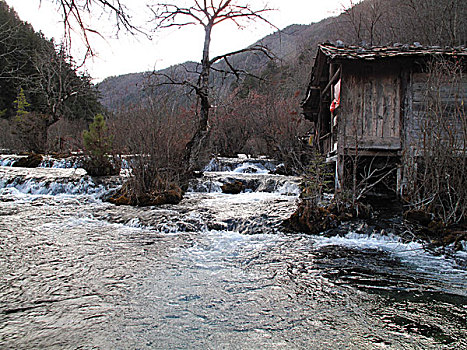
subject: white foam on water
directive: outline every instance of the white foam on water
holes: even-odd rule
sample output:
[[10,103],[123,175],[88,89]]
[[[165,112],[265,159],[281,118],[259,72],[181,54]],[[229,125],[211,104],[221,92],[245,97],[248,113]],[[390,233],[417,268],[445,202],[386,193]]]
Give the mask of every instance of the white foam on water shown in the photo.
[[250,158],[247,156],[239,158],[225,158],[223,157],[213,158],[203,170],[203,171],[208,172],[221,172],[244,173],[261,173],[266,174],[275,169],[276,165],[270,160],[264,157],[256,158]]
[[[238,204],[246,204],[254,202],[271,201],[278,198],[278,193],[260,192],[243,192],[239,194],[233,194],[215,193],[211,195],[210,201],[219,205]],[[283,197],[295,199],[297,196],[283,196]]]
[[298,184],[296,183],[286,182],[277,188],[277,189],[275,193],[277,193],[281,195],[286,195],[299,196],[301,192],[301,190]]
[[232,173],[245,173],[264,174],[269,174],[269,170],[264,166],[262,164],[247,162],[239,165],[239,166],[232,170]]
[[142,225],[139,218],[134,218],[129,221],[129,222],[124,225],[127,226],[135,228],[142,228]]
[[205,181],[198,179],[193,181],[192,181],[187,191],[188,192],[210,193],[218,193],[222,192],[221,186],[223,185],[222,182],[218,181]]
[[17,168],[9,168],[9,171],[1,171],[0,186],[0,195],[12,198],[25,199],[29,196],[58,196],[63,195],[67,196],[86,195],[99,199],[106,195],[111,189],[117,187],[117,184],[96,184],[91,177],[84,175],[85,171],[81,169],[53,169],[37,168],[33,169]]
[[3,201],[18,201],[31,200],[34,198],[29,195],[18,190],[17,188],[13,187],[4,187],[1,182],[0,185],[0,198],[1,196]]
[[49,182],[45,181],[39,182],[33,179],[30,179],[22,183],[17,183],[9,184],[3,187],[10,188],[15,188],[19,193],[33,195],[47,195],[51,196],[64,195],[81,195],[86,194],[98,198],[102,197],[108,190],[104,185],[96,185],[93,181],[88,178],[83,178],[76,182]]
[[460,241],[461,246],[462,248],[454,254],[457,256],[465,259],[466,261],[467,259],[467,241]]
[[76,156],[72,157],[57,159],[50,156],[44,156],[44,160],[40,163],[39,167],[44,168],[57,168],[61,169],[78,168],[82,167],[82,159]]
[[190,261],[193,267],[214,270],[224,265],[225,260],[234,259],[239,256],[248,255],[247,252],[254,252],[263,250],[273,245],[276,240],[276,235],[259,234],[255,235],[244,235],[234,231],[225,231],[211,230],[204,233],[200,238],[196,240],[196,244],[186,249],[183,253],[182,259]]
[[[426,277],[435,281],[441,279],[449,280],[454,285],[457,283],[459,289],[464,291],[467,296],[467,271],[459,266],[459,263],[452,256],[438,255],[434,255],[427,251],[421,243],[417,242],[403,242],[401,238],[392,234],[362,234],[350,232],[344,236],[325,237],[319,236],[314,237],[316,247],[320,247],[336,245],[353,248],[361,250],[370,249],[382,251],[394,256],[402,262],[416,271],[421,273]],[[465,253],[461,252],[456,257],[462,257]],[[467,259],[467,254],[464,255]]]
[[21,158],[23,158],[23,156],[11,155],[0,155],[0,166],[4,166],[8,167],[13,165],[14,162]]

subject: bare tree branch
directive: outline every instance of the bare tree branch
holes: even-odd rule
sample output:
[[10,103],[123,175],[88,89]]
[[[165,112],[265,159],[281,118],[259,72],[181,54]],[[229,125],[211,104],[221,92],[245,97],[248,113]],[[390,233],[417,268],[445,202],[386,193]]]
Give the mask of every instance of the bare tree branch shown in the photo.
[[86,53],[83,62],[86,58],[95,54],[90,39],[90,35],[102,36],[100,32],[96,27],[92,27],[88,25],[83,17],[85,13],[95,13],[96,10],[102,13],[109,12],[114,15],[115,25],[117,32],[124,30],[132,34],[140,33],[144,34],[143,30],[134,24],[128,8],[122,4],[122,0],[53,0],[60,8],[64,27],[65,39],[65,43],[68,50],[71,46],[71,34],[74,30],[80,34],[86,48]]
[[211,65],[223,59],[225,59],[242,53],[251,52],[255,52],[264,54],[264,55],[270,59],[274,59],[275,57],[271,51],[266,47],[261,45],[257,45],[248,48],[242,49],[217,56],[211,59],[210,62]]

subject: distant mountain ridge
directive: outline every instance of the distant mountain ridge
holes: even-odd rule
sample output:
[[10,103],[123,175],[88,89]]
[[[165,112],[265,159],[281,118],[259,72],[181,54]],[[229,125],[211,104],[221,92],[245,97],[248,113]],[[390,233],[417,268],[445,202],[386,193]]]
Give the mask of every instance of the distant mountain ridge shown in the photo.
[[[309,46],[315,46],[317,42],[326,40],[325,29],[331,22],[331,17],[320,22],[307,25],[294,24],[267,36],[261,39],[251,46],[260,45],[266,47],[284,64],[288,64],[297,59],[300,54]],[[140,72],[111,77],[107,78],[97,85],[100,92],[102,104],[108,109],[112,111],[122,107],[127,107],[133,104],[142,103],[149,95],[147,88],[148,84],[151,80],[151,72]],[[267,67],[270,60],[265,56],[257,53],[247,52],[238,55],[230,59],[231,63],[236,67],[258,74]],[[182,64],[177,65],[155,72],[158,74],[171,74],[177,70],[187,70],[180,67],[189,65],[191,69],[195,70],[198,64],[194,62],[187,62]],[[216,67],[221,68],[225,68],[225,63],[221,62],[217,63]]]
[[[266,47],[279,59],[272,63],[267,57],[251,52],[243,53],[229,59],[232,65],[260,76],[265,74],[285,87],[286,94],[292,94],[306,86],[317,47],[320,42],[341,40],[346,44],[381,45],[419,42],[424,45],[456,46],[467,45],[467,1],[455,0],[439,0],[432,2],[421,0],[364,0],[349,8],[344,9],[340,15],[324,19],[319,22],[308,25],[300,25],[294,24],[265,37],[254,44]],[[99,86],[103,104],[110,110],[116,110],[118,107],[141,103],[150,95],[144,84],[152,79],[150,72],[106,78]],[[177,76],[186,73],[184,79],[192,79],[196,76],[188,71],[196,71],[197,63],[190,62],[185,64],[177,65],[158,72],[160,74],[171,74],[175,71]],[[243,82],[236,82],[230,77],[225,77],[218,73],[213,75],[212,84],[218,88],[222,86],[220,94],[224,96],[234,86],[240,86]],[[226,68],[225,62],[219,61],[214,68]],[[181,91],[173,86],[171,92]],[[256,89],[257,83],[249,83]],[[154,90],[150,93],[157,93],[161,90]]]

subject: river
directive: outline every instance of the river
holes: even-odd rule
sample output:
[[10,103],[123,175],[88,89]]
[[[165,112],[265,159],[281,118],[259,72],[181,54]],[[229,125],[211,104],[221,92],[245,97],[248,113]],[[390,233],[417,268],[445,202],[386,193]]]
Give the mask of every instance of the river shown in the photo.
[[[34,169],[0,167],[0,349],[371,349],[467,349],[467,250],[443,255],[426,252],[421,243],[403,241],[395,230],[358,222],[338,236],[293,234],[282,232],[280,223],[295,210],[299,179],[270,174],[274,165],[264,160],[225,159],[210,164],[204,178],[198,180],[179,205],[142,208],[115,206],[101,200],[108,190],[119,185],[119,179],[96,182],[79,169],[40,168]],[[237,195],[220,193],[220,184],[234,179],[241,180],[250,189]]]

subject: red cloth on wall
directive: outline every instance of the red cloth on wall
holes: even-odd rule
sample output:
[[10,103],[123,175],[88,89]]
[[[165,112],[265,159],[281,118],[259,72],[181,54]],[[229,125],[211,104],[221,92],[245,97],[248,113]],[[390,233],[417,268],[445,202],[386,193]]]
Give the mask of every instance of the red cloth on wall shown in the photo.
[[330,111],[333,112],[340,106],[341,85],[341,79],[339,79],[337,83],[334,86],[334,98],[332,102],[330,107]]

